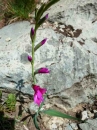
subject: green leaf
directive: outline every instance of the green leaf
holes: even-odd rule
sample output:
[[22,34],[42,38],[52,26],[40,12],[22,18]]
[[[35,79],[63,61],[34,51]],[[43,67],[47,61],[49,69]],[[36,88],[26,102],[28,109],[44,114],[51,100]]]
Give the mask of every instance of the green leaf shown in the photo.
[[33,121],[37,130],[41,130],[40,129],[37,122],[37,114],[35,114],[34,118],[33,116]]
[[55,116],[69,119],[73,120],[82,121],[79,119],[66,114],[60,112],[52,109],[47,109],[49,110],[40,111],[43,113],[47,114],[51,116]]
[[39,43],[35,46],[34,51],[34,52],[43,45],[40,44],[42,43]]
[[40,25],[42,25],[46,19],[45,15],[44,17],[40,19],[37,25],[37,29]]
[[37,16],[38,9],[36,8],[35,8],[35,19]]
[[38,21],[41,17],[44,12],[43,9],[44,11],[45,4],[46,3],[44,3],[37,12],[37,14],[35,18],[37,23]]
[[44,11],[44,12],[54,4],[58,2],[59,1],[61,0],[52,0],[50,1],[49,1],[47,5],[45,7],[43,11]]

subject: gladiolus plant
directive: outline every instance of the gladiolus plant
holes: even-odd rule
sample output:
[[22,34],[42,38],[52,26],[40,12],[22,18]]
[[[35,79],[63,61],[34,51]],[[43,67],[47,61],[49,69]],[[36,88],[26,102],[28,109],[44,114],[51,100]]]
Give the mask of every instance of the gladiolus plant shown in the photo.
[[43,88],[38,85],[37,85],[35,76],[37,75],[35,74],[49,74],[50,72],[50,70],[49,69],[45,67],[40,68],[39,67],[36,71],[34,67],[35,59],[35,55],[36,49],[38,52],[38,49],[46,44],[47,38],[46,38],[41,41],[35,46],[36,33],[39,27],[48,19],[49,15],[47,13],[46,15],[42,17],[42,16],[47,9],[57,2],[61,0],[50,0],[47,2],[42,4],[40,8],[39,9],[35,9],[35,27],[33,28],[31,28],[30,35],[32,43],[32,53],[31,57],[29,54],[28,56],[28,60],[31,64],[32,68],[32,79],[33,83],[32,84],[32,88],[34,91],[34,99],[35,105],[36,103],[39,107],[38,111],[37,112],[33,118],[33,119],[36,129],[40,130],[40,129],[37,122],[37,118],[40,113],[44,113],[52,116],[56,116],[66,118],[76,120],[80,120],[74,117],[72,117],[63,113],[53,110],[47,110],[41,111],[41,109],[43,105],[47,92],[47,89],[45,88]]

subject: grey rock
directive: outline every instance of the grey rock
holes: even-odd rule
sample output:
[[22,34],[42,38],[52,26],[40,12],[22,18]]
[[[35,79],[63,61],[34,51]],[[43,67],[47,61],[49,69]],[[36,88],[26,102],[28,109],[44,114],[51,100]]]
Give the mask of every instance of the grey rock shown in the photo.
[[[38,30],[37,34],[37,38],[35,44],[39,43],[43,38],[47,37],[48,39],[47,43],[38,50],[36,51],[35,56],[35,68],[45,67],[44,66],[48,67],[51,71],[51,73],[46,75],[36,75],[37,80],[37,84],[38,84],[42,87],[46,87],[48,90],[48,95],[52,94],[54,100],[54,95],[58,96],[61,102],[67,107],[72,107],[82,102],[90,102],[88,98],[87,98],[90,94],[95,95],[97,91],[97,45],[96,41],[97,27],[97,22],[92,22],[96,18],[97,10],[97,0],[84,0],[84,2],[81,1],[81,5],[77,4],[80,2],[74,0],[73,3],[76,3],[74,7],[71,5],[69,9],[63,8],[57,12],[55,11],[53,16],[48,19],[53,22],[57,21],[59,24],[68,26],[69,24],[74,30],[70,32],[77,34],[75,38],[56,31],[51,28],[47,28],[43,29],[42,27]],[[0,37],[1,35],[0,44],[0,87],[11,88],[20,90],[24,92],[24,93],[28,93],[33,94],[33,91],[31,87],[32,83],[31,72],[31,64],[27,60],[27,54],[31,55],[31,49],[30,30],[32,26],[29,22],[23,21],[25,22],[20,22],[14,23],[5,27],[0,30]],[[61,4],[65,5],[66,1],[60,1],[56,6]],[[4,40],[10,36],[11,41],[7,42]]]
[[78,127],[76,123],[71,123],[70,126],[71,126],[73,130],[78,130]]
[[79,124],[79,126],[81,129],[82,130],[97,130],[97,119],[90,120],[90,119],[85,123]]
[[33,102],[29,104],[29,109],[34,111],[37,112],[38,110],[38,106]]
[[73,128],[68,124],[65,128],[64,130],[73,130]]
[[22,58],[20,59],[22,64],[23,62],[24,64],[28,62],[27,56],[29,55],[26,53],[22,53],[20,57]]

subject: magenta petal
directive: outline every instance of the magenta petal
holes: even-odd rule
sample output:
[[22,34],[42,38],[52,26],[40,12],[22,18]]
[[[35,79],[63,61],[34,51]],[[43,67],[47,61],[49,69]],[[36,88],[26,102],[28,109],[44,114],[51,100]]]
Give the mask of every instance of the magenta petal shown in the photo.
[[47,15],[46,13],[45,18],[48,19],[48,14]]
[[31,31],[32,37],[34,34],[34,30],[32,26]]
[[43,95],[40,91],[39,89],[37,92],[37,96],[40,100],[43,96]]
[[28,59],[31,63],[32,60],[32,57],[28,55]]
[[33,88],[36,93],[38,90],[39,90],[40,86],[34,85],[33,84]]
[[46,88],[39,88],[39,91],[43,94],[45,94],[47,90]]
[[40,106],[40,105],[43,100],[43,96],[41,92],[39,90],[38,92],[34,94],[34,102]]
[[46,38],[41,41],[41,45],[45,44],[45,43],[47,40],[47,38]]
[[43,98],[44,100],[43,95],[44,94],[45,94],[47,90],[46,88],[41,88],[40,86],[34,85],[33,84],[33,88],[35,92],[34,97],[34,102],[40,106],[41,102],[43,102]]
[[49,69],[44,67],[45,68],[40,68],[38,71],[38,73],[50,73],[50,70]]
[[34,98],[34,103],[35,103],[39,106],[40,106],[41,100],[40,101],[35,93]]

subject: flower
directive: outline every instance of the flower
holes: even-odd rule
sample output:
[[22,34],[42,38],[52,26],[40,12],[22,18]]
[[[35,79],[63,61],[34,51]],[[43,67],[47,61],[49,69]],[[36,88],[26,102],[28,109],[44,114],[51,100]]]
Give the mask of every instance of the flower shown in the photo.
[[45,44],[45,43],[47,40],[47,38],[46,38],[41,41],[41,45]]
[[45,68],[40,68],[38,71],[38,73],[50,73],[50,70],[49,69],[44,67]]
[[28,59],[31,63],[32,60],[32,57],[28,55]]
[[34,30],[32,26],[31,31],[32,37],[34,34]]
[[45,19],[48,19],[48,14],[46,14],[45,17]]
[[34,96],[34,101],[39,107],[42,101],[43,103],[44,97],[43,99],[43,94],[45,94],[47,90],[46,88],[43,88],[39,87],[41,86],[33,85],[34,93],[35,91]]

